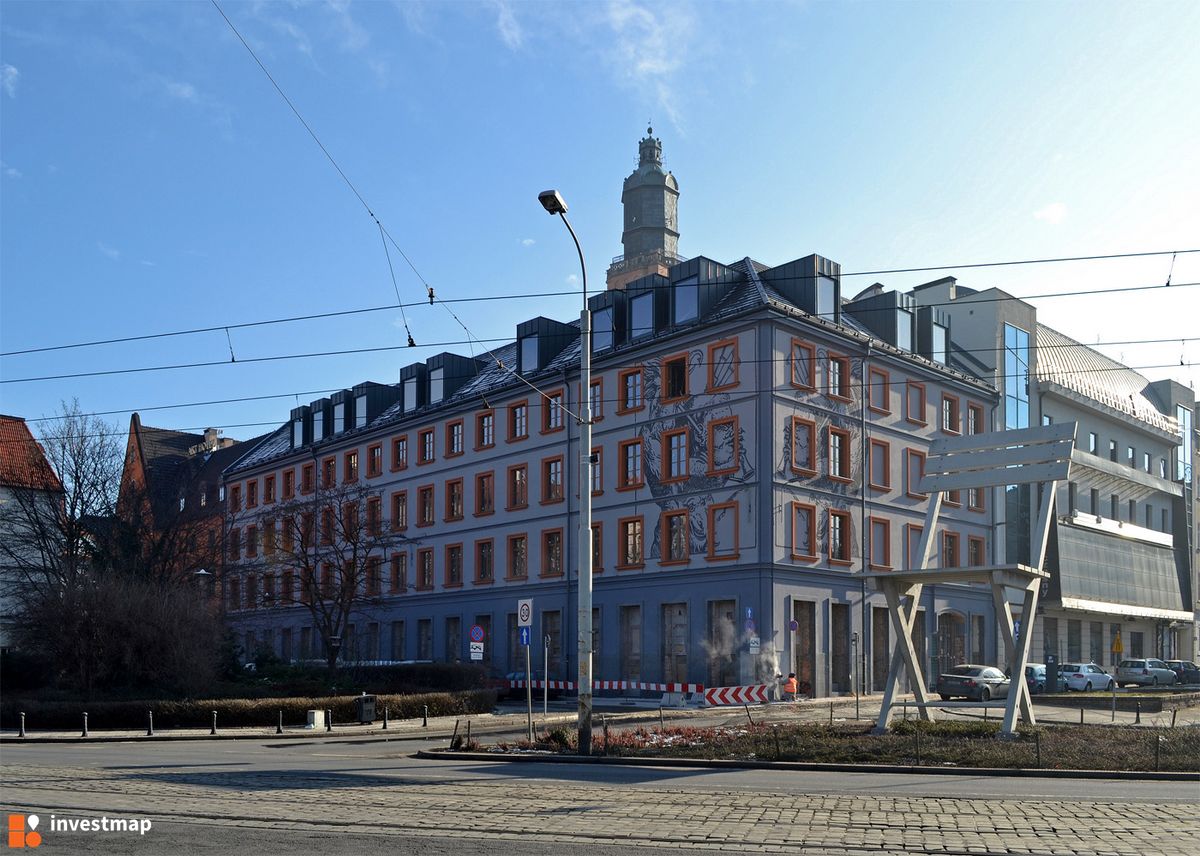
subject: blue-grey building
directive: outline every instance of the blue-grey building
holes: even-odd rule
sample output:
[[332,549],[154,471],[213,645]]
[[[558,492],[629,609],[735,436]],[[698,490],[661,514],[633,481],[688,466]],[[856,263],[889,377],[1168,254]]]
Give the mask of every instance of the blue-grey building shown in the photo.
[[[224,473],[230,501],[225,607],[249,654],[264,644],[287,659],[322,658],[333,635],[342,657],[364,660],[468,660],[470,626],[484,628],[484,662],[498,674],[524,666],[518,636],[517,600],[534,599],[534,638],[550,637],[549,676],[573,678],[578,491],[591,489],[594,509],[594,674],[597,679],[737,685],[795,670],[816,696],[883,687],[889,663],[891,633],[881,597],[854,578],[855,571],[906,566],[919,538],[927,499],[917,488],[929,442],[938,436],[990,430],[998,392],[956,348],[948,314],[878,286],[844,296],[839,264],[814,254],[777,266],[676,255],[678,182],[661,168],[661,143],[650,135],[640,142],[640,165],[625,183],[625,255],[613,262],[606,291],[593,297],[593,376],[590,390],[579,389],[579,325],[538,316],[521,324],[493,361],[444,353],[400,369],[396,383],[364,383],[292,411],[290,420]],[[995,662],[996,636],[989,593],[966,586],[928,588],[916,642],[933,669],[964,660]],[[993,563],[993,498],[978,490],[947,496],[938,561],[956,565]],[[579,485],[578,413],[581,394],[591,395],[595,470],[591,485]]]

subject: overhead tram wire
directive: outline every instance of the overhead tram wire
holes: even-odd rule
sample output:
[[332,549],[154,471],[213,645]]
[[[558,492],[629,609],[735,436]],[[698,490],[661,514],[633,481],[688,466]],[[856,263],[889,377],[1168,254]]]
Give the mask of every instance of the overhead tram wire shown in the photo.
[[[235,361],[221,359],[202,362],[132,367],[55,375],[0,379],[0,384],[11,384],[141,373],[257,363],[386,352],[407,349],[407,345],[386,345],[341,350],[248,357]],[[1173,336],[1153,339],[1122,340],[1091,345],[1079,342],[1041,346],[1048,349],[1126,345],[1181,343],[1200,340],[1200,336],[1184,337]],[[458,345],[478,345],[488,353],[499,368],[508,372],[544,397],[549,397],[527,379],[507,366],[483,342],[509,342],[509,339],[497,339],[434,343],[426,347],[440,347]],[[956,353],[1001,353],[1004,347],[970,349],[955,347]],[[777,357],[763,360],[754,359],[738,360],[739,364],[746,365],[787,361],[791,357]],[[714,364],[707,361],[692,362],[695,366],[708,366]],[[471,336],[470,331],[463,325],[464,330]]]
[[[106,345],[266,326],[396,310],[396,304],[376,306],[234,323],[97,340],[14,350],[0,353],[0,357],[5,357]],[[977,298],[969,301],[974,304],[1012,300],[1024,301],[1079,296],[1089,296],[1144,291],[1179,289],[1200,285],[1200,281],[1179,283],[1053,292],[1022,296],[1007,295],[1003,297]],[[553,297],[574,296],[578,294],[577,290],[564,291],[515,293],[446,299],[438,297],[437,302],[444,304],[453,304]],[[922,303],[921,306],[938,308],[957,304],[961,301]],[[427,301],[401,303],[401,309],[425,305]],[[503,341],[500,337],[475,341]],[[1023,262],[999,262],[998,264],[1018,264]],[[819,318],[823,315],[807,313]],[[937,271],[943,268],[928,268]],[[799,279],[795,277],[782,280]]]
[[[1169,363],[1135,366],[1115,366],[1103,368],[1073,370],[1065,373],[1071,376],[1090,375],[1121,371],[1138,371],[1162,368],[1188,368],[1200,366],[1199,362]],[[286,424],[286,419],[267,422],[235,423],[222,428],[255,427],[271,427],[280,428]],[[715,398],[729,395],[730,391],[698,391],[688,393],[688,398]],[[202,426],[162,429],[186,433],[201,431],[213,426],[210,422]],[[128,430],[73,436],[84,437],[110,437],[127,436]],[[852,382],[845,388],[859,391],[873,386],[886,384],[869,382]],[[0,440],[0,445],[18,443],[39,442],[38,438],[27,439]],[[818,387],[813,389],[799,389],[800,392],[812,395],[823,395],[828,394]],[[609,405],[622,401],[619,397],[604,397],[599,400]],[[26,422],[55,421],[63,417],[40,417]],[[305,393],[288,393],[279,395],[265,396],[260,398],[290,397]],[[781,389],[797,391],[797,387],[785,383]],[[105,413],[122,413],[135,411],[108,411]],[[189,405],[181,404],[168,407],[184,407]],[[78,414],[82,416],[104,415],[99,414]],[[253,400],[257,397],[234,400]],[[310,394],[316,394],[323,391],[315,391]],[[143,408],[147,410],[164,408]],[[198,401],[197,406],[205,403]]]
[[[300,111],[295,105],[280,85],[266,68],[262,60],[258,59],[258,54],[254,53],[254,50],[241,34],[233,23],[217,2],[217,0],[210,0],[211,3],[221,15],[225,22],[229,25],[229,29],[234,31],[234,35],[238,36],[238,40],[247,51],[262,70],[280,96],[295,115],[295,118],[300,120],[300,124],[303,125],[308,134],[324,153],[326,157],[342,178],[346,185],[358,200],[379,229],[380,238],[384,238],[384,252],[388,251],[388,241],[391,241],[391,245],[395,247],[397,251],[412,270],[417,279],[421,281],[421,285],[425,287],[425,291],[432,307],[437,298],[433,292],[433,288],[426,280],[408,255],[392,236],[388,230],[365,199],[346,173],[330,153],[329,149],[325,149],[325,144],[321,142],[316,133],[300,113]],[[496,363],[499,368],[508,372],[513,376],[517,378],[545,399],[551,398],[542,390],[537,387],[526,378],[522,377],[520,372],[516,372],[509,366],[505,366],[503,362],[490,349],[483,345],[481,339],[470,331],[456,312],[443,302],[444,309],[450,313],[450,317],[454,318],[469,338],[479,342],[481,346]],[[408,320],[404,321],[404,329],[408,334],[408,347],[416,347],[416,342],[413,341],[413,334],[408,328]],[[571,413],[568,408],[563,407],[564,411],[577,420],[581,418],[575,413]],[[400,292],[397,287],[396,298],[401,304],[401,311],[403,314],[403,304],[400,300]],[[388,259],[388,263],[389,271],[391,268],[391,257],[389,254]],[[395,282],[395,271],[392,271],[392,282]]]
[[[227,399],[188,402],[101,411],[79,414],[80,416],[95,417],[128,413],[207,406],[313,395],[323,395],[337,390],[337,388],[246,396]],[[1072,376],[1130,370],[1137,371],[1152,369],[1200,366],[1200,362],[1167,363],[1136,366],[1118,365],[1104,368],[1071,370],[1065,373]],[[880,381],[851,381],[845,385],[845,389],[862,391],[878,386],[888,387],[891,383],[890,378]],[[791,355],[767,360],[739,360],[737,365],[749,365],[760,362],[788,362],[792,359]],[[716,392],[702,391],[688,393],[688,398],[727,396],[726,390]],[[784,385],[783,389],[801,389],[811,393],[821,393],[820,386],[804,387],[789,382]],[[60,416],[27,418],[26,422],[48,422],[60,420]],[[1103,345],[1158,343],[1158,340],[1144,340],[1140,342],[1097,343]],[[619,403],[622,399],[618,396],[599,398],[602,403]],[[1046,345],[1048,349],[1058,347],[1092,347],[1078,344],[1072,345]],[[1162,340],[1168,342],[1196,340],[1200,337],[1190,337],[1182,340],[1175,338]],[[712,365],[711,363],[701,363],[697,366]],[[1005,349],[1000,348],[987,350],[1001,351]],[[254,423],[259,424],[280,424],[276,423]],[[985,383],[985,379],[975,378]]]

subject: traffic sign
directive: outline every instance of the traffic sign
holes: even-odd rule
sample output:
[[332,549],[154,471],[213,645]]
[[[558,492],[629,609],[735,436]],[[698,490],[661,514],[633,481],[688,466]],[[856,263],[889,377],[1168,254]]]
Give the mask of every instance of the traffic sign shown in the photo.
[[752,653],[758,653],[761,649],[761,638],[756,635],[749,637],[748,641],[749,643],[749,651]]
[[798,631],[799,627],[799,622],[794,619],[789,622],[789,629],[794,632]]
[[519,645],[526,647],[530,646],[531,636],[531,628],[527,626],[519,627]]
[[473,661],[482,661],[484,654],[484,644],[481,642],[469,642],[470,654],[470,659]]
[[532,627],[532,609],[533,599],[522,599],[518,601],[518,627]]
[[479,625],[477,624],[472,626],[469,632],[471,641],[477,643],[482,643],[484,640],[486,635],[484,629]]

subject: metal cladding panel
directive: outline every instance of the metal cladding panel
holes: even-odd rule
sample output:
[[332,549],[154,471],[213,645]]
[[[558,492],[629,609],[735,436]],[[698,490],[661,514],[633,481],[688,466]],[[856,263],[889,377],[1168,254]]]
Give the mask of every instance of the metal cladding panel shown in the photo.
[[1057,563],[1056,578],[1062,597],[1179,611],[1184,608],[1184,600],[1172,548],[1075,527],[1060,521],[1048,564]]

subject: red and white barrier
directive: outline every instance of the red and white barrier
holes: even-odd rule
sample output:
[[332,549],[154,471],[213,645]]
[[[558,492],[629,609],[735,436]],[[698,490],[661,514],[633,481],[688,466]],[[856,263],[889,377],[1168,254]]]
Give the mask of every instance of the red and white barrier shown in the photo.
[[[696,683],[660,683],[627,681],[593,680],[593,690],[642,690],[658,692],[693,693],[704,692],[704,685]],[[571,681],[551,680],[548,689],[569,690],[575,690],[575,683]],[[525,688],[526,682],[522,679],[510,680],[510,687],[516,689]],[[531,683],[532,688],[543,689],[547,683],[543,680],[536,680]]]
[[696,683],[662,683],[627,681],[593,680],[593,690],[642,690],[658,692],[697,693],[704,691],[704,685]]
[[[575,690],[575,683],[571,681],[557,680],[552,680],[548,682],[548,688],[546,680],[535,680],[530,683],[530,687],[534,689]],[[526,681],[522,679],[520,680],[510,680],[510,687],[516,689],[522,689],[526,687]]]
[[749,685],[747,686],[723,687],[710,688],[704,691],[705,703],[710,706],[733,705],[742,705],[752,703],[767,703],[769,685]]

